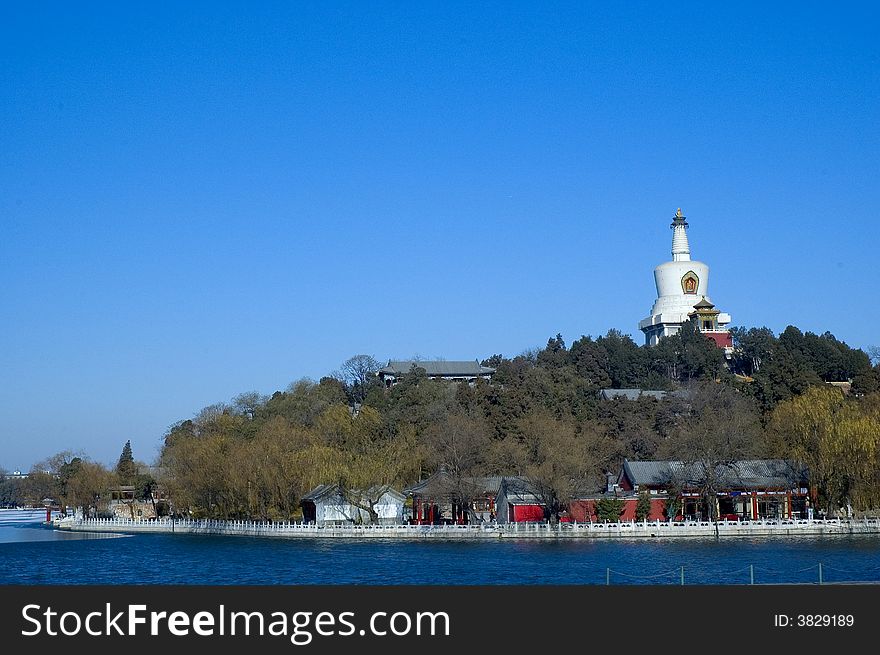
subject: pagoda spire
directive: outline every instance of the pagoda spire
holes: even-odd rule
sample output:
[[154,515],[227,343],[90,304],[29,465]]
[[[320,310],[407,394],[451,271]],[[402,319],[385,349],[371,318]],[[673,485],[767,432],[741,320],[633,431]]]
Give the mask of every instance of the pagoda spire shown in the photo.
[[690,261],[690,251],[688,239],[686,231],[688,227],[686,217],[682,215],[681,208],[678,208],[672,222],[671,227],[673,229],[672,252],[673,261]]

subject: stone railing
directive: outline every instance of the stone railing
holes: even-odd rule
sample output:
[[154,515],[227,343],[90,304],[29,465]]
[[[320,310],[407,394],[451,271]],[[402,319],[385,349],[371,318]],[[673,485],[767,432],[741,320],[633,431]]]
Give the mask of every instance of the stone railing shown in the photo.
[[363,525],[321,526],[305,523],[238,520],[144,519],[81,519],[61,518],[52,522],[56,528],[77,531],[130,533],[159,533],[204,534],[301,538],[477,539],[496,538],[627,538],[698,537],[777,536],[848,534],[880,534],[880,519],[870,518],[856,520],[836,519],[772,519],[749,521],[688,521],[668,522],[654,521],[602,523],[561,523],[555,526],[548,523],[529,523],[458,525]]

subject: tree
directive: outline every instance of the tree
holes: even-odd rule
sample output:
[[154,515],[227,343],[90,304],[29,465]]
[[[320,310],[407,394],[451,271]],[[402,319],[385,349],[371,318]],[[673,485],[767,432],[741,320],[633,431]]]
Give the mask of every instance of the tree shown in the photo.
[[346,499],[354,506],[367,511],[371,523],[377,522],[379,517],[376,507],[385,493],[395,485],[400,485],[403,480],[412,479],[414,464],[421,458],[412,433],[394,438],[364,444],[358,451],[341,453],[335,480]]
[[546,348],[537,354],[537,361],[538,365],[550,367],[558,367],[567,364],[568,355],[565,342],[561,334],[559,333],[554,337],[549,338]]
[[880,412],[875,412],[869,402],[863,405],[845,398],[838,388],[814,387],[802,395],[780,404],[773,413],[770,424],[771,433],[781,440],[780,448],[807,466],[811,485],[815,486],[820,504],[824,505],[829,513],[852,504],[859,508],[867,508],[876,504],[880,498],[877,487],[878,453],[880,449]]
[[257,410],[266,403],[266,398],[257,391],[252,391],[240,394],[233,399],[232,404],[232,410],[236,413],[251,419],[255,418]]
[[821,380],[815,372],[807,366],[803,358],[785,349],[780,349],[777,355],[763,364],[760,370],[754,374],[754,382],[749,385],[749,390],[759,402],[765,412],[770,412],[778,403],[792,398],[803,393],[811,386],[821,384]]
[[875,366],[863,372],[856,375],[853,380],[852,387],[853,393],[858,396],[862,396],[880,391],[880,364]]
[[618,447],[618,459],[628,458],[637,460],[654,459],[662,437],[659,429],[660,413],[671,403],[663,400],[659,401],[651,397],[643,397],[636,400],[629,400],[618,398],[600,403],[597,418],[605,433]]
[[676,334],[662,338],[652,352],[655,358],[654,365],[664,369],[669,379],[685,384],[702,379],[717,379],[724,370],[724,355],[722,350],[710,339],[700,332],[694,319],[683,324]]
[[651,509],[651,500],[650,495],[643,490],[638,497],[635,510],[635,517],[637,521],[643,521],[650,515]]
[[681,479],[668,481],[675,486],[699,491],[711,521],[717,520],[716,498],[725,480],[738,475],[738,461],[756,453],[759,447],[760,426],[756,409],[751,401],[731,387],[719,383],[705,382],[691,387],[687,400],[687,408],[663,448],[663,452],[672,459],[681,460],[682,466],[671,473]]
[[760,371],[763,363],[770,360],[777,346],[777,340],[771,329],[765,327],[748,329],[735,327],[730,330],[735,351],[734,364],[737,372],[750,376]]
[[603,346],[586,336],[583,336],[572,344],[570,351],[570,357],[577,373],[596,389],[610,387],[612,382],[608,371],[609,367],[608,354]]
[[624,500],[616,497],[603,497],[596,502],[595,507],[598,521],[613,522],[617,522],[620,518],[625,506]]
[[115,471],[119,479],[120,484],[129,485],[133,484],[137,471],[131,447],[130,440],[127,440],[123,448],[116,466]]
[[678,517],[682,509],[682,505],[680,493],[673,487],[667,489],[667,497],[664,502],[664,515],[667,521],[671,521]]
[[333,460],[326,473],[323,483],[335,483],[343,496],[349,503],[366,511],[372,523],[378,520],[376,506],[390,487],[411,479],[421,460],[421,452],[416,443],[414,431],[405,429],[390,438],[384,431],[380,414],[373,407],[365,406],[356,414],[349,412],[347,407],[330,407],[318,423],[318,430],[333,455]]
[[539,411],[528,415],[519,422],[519,435],[508,437],[519,441],[515,451],[521,473],[528,481],[544,510],[545,518],[557,525],[562,512],[568,508],[569,502],[597,489],[609,445],[596,426],[589,424],[584,425],[579,435],[571,421],[558,419],[545,411]]
[[108,492],[113,485],[113,475],[105,467],[98,463],[76,457],[64,466],[61,475],[63,479],[64,491],[61,499],[65,504],[75,507],[81,507],[84,515],[96,515],[106,500]]
[[360,354],[347,359],[341,366],[340,379],[345,383],[352,402],[362,403],[371,387],[377,384],[376,372],[383,367],[381,363],[370,355]]
[[447,488],[445,492],[448,500],[459,507],[467,508],[469,522],[473,522],[472,502],[482,490],[474,482],[474,478],[485,473],[487,469],[487,458],[490,442],[484,420],[460,413],[448,414],[445,420],[429,429],[426,435],[426,448],[429,455],[429,463],[435,468],[444,472]]
[[629,335],[624,335],[619,330],[611,329],[605,336],[597,338],[596,344],[605,350],[607,357],[608,374],[611,379],[611,386],[615,388],[658,388],[654,386],[642,386],[648,383],[646,349],[640,349]]
[[45,498],[56,499],[58,495],[58,485],[55,477],[35,468],[25,477],[6,477],[5,471],[0,476],[0,507],[16,507],[41,506]]

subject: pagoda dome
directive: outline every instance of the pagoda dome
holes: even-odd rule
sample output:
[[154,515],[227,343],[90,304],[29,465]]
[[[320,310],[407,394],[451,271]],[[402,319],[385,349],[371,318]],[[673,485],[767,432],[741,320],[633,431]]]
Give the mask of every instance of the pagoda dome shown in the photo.
[[[672,259],[655,267],[654,274],[657,297],[652,307],[651,314],[639,323],[639,328],[646,334],[646,344],[655,345],[661,337],[675,334],[683,323],[687,322],[696,305],[702,302],[714,307],[708,295],[709,277],[709,266],[702,262],[691,260],[687,232],[688,224],[686,219],[678,208],[670,227],[673,229],[672,250]],[[721,329],[730,322],[729,314],[719,312],[717,327]]]

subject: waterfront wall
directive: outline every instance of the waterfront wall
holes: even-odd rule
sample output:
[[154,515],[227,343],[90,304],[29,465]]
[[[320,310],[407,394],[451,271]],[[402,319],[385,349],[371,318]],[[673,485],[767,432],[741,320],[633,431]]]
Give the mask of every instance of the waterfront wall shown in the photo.
[[[123,533],[166,533],[310,539],[328,538],[417,540],[430,539],[467,540],[513,538],[518,539],[657,538],[716,537],[716,524],[711,522],[669,522],[567,523],[554,527],[546,523],[529,523],[465,525],[378,525],[319,527],[309,523],[165,519],[153,520],[61,518],[53,521],[54,528],[75,531]],[[768,536],[803,536],[880,534],[880,519],[867,518],[858,520],[835,519],[823,520],[768,520],[733,522],[723,521],[717,522],[717,535],[721,538]]]

